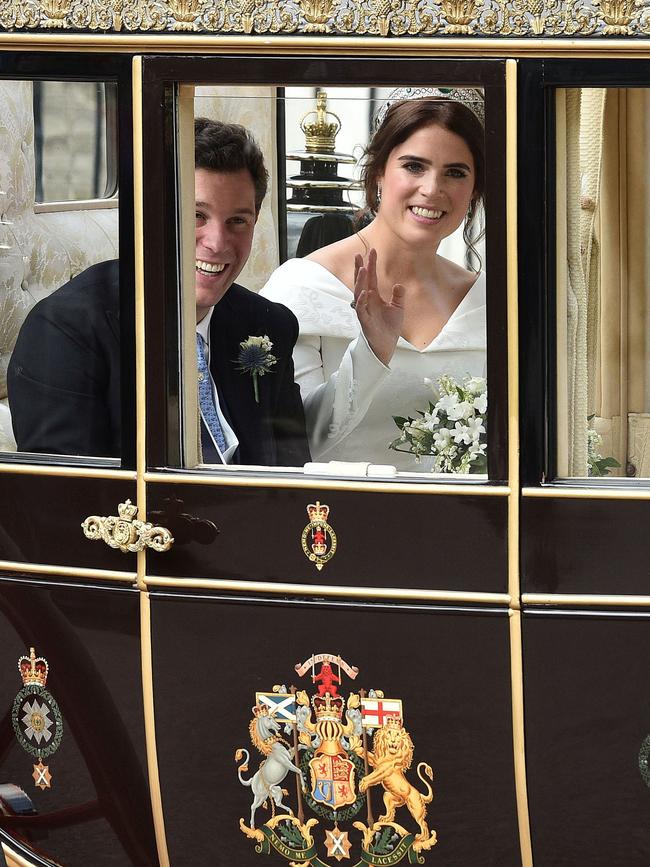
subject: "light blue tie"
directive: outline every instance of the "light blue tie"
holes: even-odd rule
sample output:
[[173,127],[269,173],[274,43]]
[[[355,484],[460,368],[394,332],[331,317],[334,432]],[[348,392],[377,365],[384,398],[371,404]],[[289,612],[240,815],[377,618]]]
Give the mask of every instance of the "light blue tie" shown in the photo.
[[204,341],[201,335],[197,332],[196,337],[197,366],[198,374],[198,387],[199,405],[203,419],[207,428],[222,454],[227,448],[224,435],[215,405],[211,378],[204,352]]

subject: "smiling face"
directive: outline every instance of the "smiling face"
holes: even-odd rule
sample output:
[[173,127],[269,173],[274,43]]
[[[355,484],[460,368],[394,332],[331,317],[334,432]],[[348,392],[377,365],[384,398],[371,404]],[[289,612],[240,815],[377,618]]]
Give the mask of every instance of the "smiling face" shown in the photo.
[[451,234],[462,224],[471,201],[475,186],[475,168],[472,154],[464,139],[439,125],[430,124],[419,129],[391,151],[380,179],[381,199],[377,220],[384,224],[406,243],[420,242],[425,238],[430,239],[436,249],[440,241]]
[[218,303],[236,279],[245,265],[250,253],[257,214],[255,206],[255,190],[252,177],[247,169],[225,173],[198,168],[195,173],[196,247],[196,299],[197,321],[201,320],[213,305]]

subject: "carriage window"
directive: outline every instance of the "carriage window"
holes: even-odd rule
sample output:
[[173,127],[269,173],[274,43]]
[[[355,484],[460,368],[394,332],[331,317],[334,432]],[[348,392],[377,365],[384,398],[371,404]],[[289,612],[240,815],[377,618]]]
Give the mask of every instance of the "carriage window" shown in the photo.
[[650,190],[646,169],[650,156],[650,89],[586,88],[558,90],[556,98],[557,138],[557,216],[558,474],[565,477],[608,476],[650,477],[650,260],[647,234],[650,223]]
[[[304,88],[197,87],[182,113],[181,144],[185,167],[191,159],[190,137],[195,148],[195,178],[186,175],[183,203],[186,421],[200,417],[201,450],[191,451],[197,437],[190,433],[186,445],[187,463],[276,466],[314,470],[333,464],[339,474],[369,463],[372,475],[486,474],[486,364],[484,211],[484,103],[482,90],[448,85],[428,88]],[[194,206],[194,224],[186,218]]]
[[116,192],[117,182],[117,168],[115,111],[116,87],[113,83],[91,82],[34,81],[33,86],[35,203],[60,203],[111,198]]
[[0,80],[0,451],[118,459],[121,451],[118,241],[118,208],[91,209],[78,201],[68,208],[37,209],[41,198],[86,198],[115,190],[108,166],[106,107],[114,99],[114,85],[57,81]]

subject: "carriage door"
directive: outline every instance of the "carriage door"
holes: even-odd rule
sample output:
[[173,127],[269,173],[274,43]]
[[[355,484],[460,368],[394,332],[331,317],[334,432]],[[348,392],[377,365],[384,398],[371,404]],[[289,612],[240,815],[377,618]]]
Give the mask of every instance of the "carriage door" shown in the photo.
[[[647,166],[650,69],[645,61],[521,64],[522,209],[520,213],[522,312],[522,388],[526,394],[522,441],[530,445],[522,467],[522,568],[525,693],[529,801],[536,867],[570,863],[642,865],[648,862],[650,846],[645,820],[648,803],[649,714],[644,663],[649,636],[647,558],[648,479],[647,300]],[[532,227],[545,226],[545,244],[530,242]]]
[[[114,864],[153,867],[157,860],[148,784],[140,656],[140,595],[136,587],[136,554],[120,533],[100,539],[98,519],[115,516],[136,501],[131,59],[117,56],[4,52],[0,58],[0,496],[0,851],[10,845],[9,864],[94,864],[101,853]],[[103,363],[98,342],[114,355],[112,368]]]
[[[507,209],[506,158],[513,160],[513,127],[506,136],[506,102],[514,100],[514,82],[505,63],[333,57],[213,57],[143,57],[141,122],[146,346],[146,509],[148,519],[170,530],[175,542],[167,553],[146,553],[147,622],[151,638],[152,706],[160,799],[156,813],[160,858],[176,866],[202,864],[390,864],[407,863],[520,865],[527,838],[521,745],[521,697],[516,539],[507,530],[516,515],[516,467],[508,460],[507,289],[514,275],[506,269],[506,235],[513,215]],[[199,452],[195,293],[195,259],[193,121],[197,117],[242,124],[252,132],[263,151],[270,178],[250,257],[237,282],[257,293],[280,264],[304,253],[309,220],[329,214],[348,222],[363,207],[357,165],[381,109],[398,92],[416,96],[430,88],[478,90],[484,105],[486,163],[485,239],[478,230],[471,249],[457,237],[448,239],[447,255],[487,275],[487,353],[484,376],[468,382],[456,371],[454,389],[488,390],[486,466],[471,474],[435,471],[433,446],[415,461],[415,436],[405,433],[398,450],[346,458],[344,437],[334,464],[316,454],[308,466],[213,465]],[[277,373],[263,367],[281,338],[234,322],[222,340],[238,337],[222,358],[239,400],[254,408],[261,388]],[[445,395],[423,382],[421,412]],[[316,292],[311,301],[325,328],[327,312]],[[399,440],[407,420],[391,424],[391,439]],[[256,346],[258,369],[244,364]],[[389,404],[372,412],[400,415]]]

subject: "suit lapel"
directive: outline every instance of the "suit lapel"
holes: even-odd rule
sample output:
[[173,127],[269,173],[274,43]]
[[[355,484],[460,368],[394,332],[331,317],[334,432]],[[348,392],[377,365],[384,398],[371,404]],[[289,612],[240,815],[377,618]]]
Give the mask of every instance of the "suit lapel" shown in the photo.
[[238,300],[234,291],[239,287],[233,286],[215,307],[210,324],[210,370],[217,387],[221,408],[240,441],[240,459],[245,462],[271,463],[273,449],[270,439],[271,433],[264,421],[266,413],[262,404],[255,403],[252,376],[237,369],[237,360],[240,342],[255,332],[256,323],[246,316],[246,308]]

